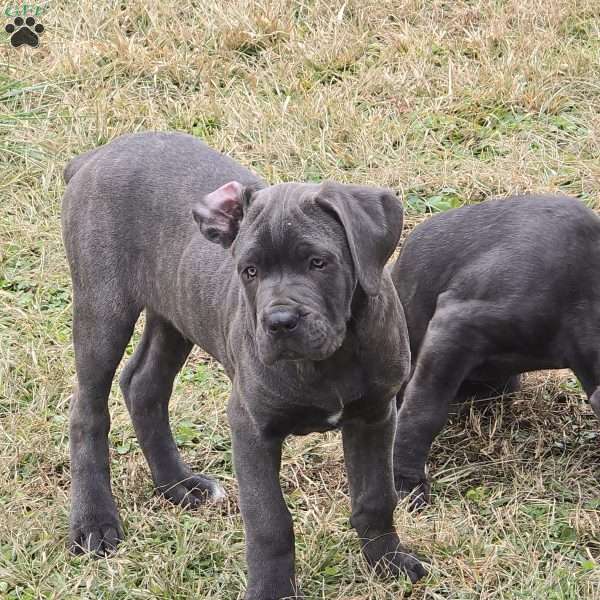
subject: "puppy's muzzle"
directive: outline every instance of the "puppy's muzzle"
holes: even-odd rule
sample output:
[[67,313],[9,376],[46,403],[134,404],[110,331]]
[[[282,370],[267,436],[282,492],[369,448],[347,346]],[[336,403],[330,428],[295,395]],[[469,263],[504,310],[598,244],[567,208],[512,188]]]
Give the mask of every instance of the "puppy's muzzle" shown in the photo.
[[298,327],[301,317],[300,313],[296,309],[278,306],[266,311],[263,317],[263,325],[268,334],[274,336],[283,336],[294,332]]

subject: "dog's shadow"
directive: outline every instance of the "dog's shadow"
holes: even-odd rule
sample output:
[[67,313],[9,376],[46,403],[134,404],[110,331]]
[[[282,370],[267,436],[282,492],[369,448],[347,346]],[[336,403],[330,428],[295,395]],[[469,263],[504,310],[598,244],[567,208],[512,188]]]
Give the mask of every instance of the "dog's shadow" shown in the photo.
[[558,461],[572,464],[575,460],[585,471],[600,463],[600,434],[595,417],[583,393],[573,381],[556,375],[536,373],[524,377],[521,389],[507,393],[464,395],[452,404],[448,423],[433,445],[428,467],[437,492],[462,495],[479,486],[516,485],[524,473],[539,473],[540,477],[553,472]]

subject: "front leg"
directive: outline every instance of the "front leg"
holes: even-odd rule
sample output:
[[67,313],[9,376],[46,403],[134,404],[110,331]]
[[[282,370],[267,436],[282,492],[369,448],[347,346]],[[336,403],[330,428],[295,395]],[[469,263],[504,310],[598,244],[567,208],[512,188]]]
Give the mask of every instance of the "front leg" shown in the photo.
[[283,497],[279,479],[282,446],[283,438],[267,438],[259,432],[247,412],[234,395],[229,402],[228,413],[232,434],[234,465],[240,493],[240,506],[246,534],[246,554],[248,569],[248,583],[245,600],[277,600],[297,596],[294,565],[294,536],[292,519]]
[[394,527],[393,513],[397,503],[397,495],[394,488],[392,454],[396,416],[395,403],[391,400],[384,410],[381,418],[374,422],[369,422],[356,418],[344,423],[342,429],[345,460],[348,475],[352,508],[351,524],[356,530],[361,541],[363,554],[370,565],[379,571],[388,571],[395,575],[404,572],[413,583],[425,575],[426,571],[419,561],[402,546]]

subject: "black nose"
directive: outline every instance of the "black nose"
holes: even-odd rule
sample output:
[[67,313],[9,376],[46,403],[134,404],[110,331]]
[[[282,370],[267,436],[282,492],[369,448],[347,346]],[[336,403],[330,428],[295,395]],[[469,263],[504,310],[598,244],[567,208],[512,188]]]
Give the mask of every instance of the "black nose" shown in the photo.
[[267,313],[264,318],[265,327],[270,334],[277,334],[291,332],[297,327],[300,317],[300,316],[296,311],[284,308],[276,308]]

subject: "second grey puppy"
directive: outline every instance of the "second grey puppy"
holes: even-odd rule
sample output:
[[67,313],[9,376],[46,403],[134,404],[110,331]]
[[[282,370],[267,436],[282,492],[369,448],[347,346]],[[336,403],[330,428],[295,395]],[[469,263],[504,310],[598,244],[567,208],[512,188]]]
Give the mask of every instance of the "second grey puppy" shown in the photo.
[[428,500],[429,486],[424,469],[432,441],[447,421],[449,403],[471,395],[489,396],[517,389],[521,373],[532,370],[570,368],[580,380],[596,415],[600,414],[600,218],[580,202],[569,197],[523,196],[492,200],[435,216],[416,228],[408,238],[393,269],[393,279],[406,313],[413,362],[410,380],[398,398],[399,409],[394,465],[396,486],[401,495],[413,494],[413,504],[420,505]]

